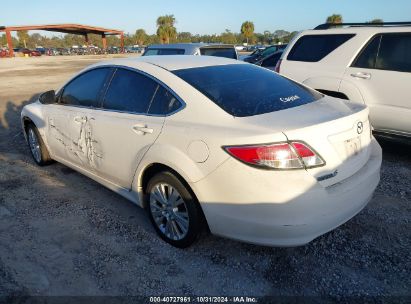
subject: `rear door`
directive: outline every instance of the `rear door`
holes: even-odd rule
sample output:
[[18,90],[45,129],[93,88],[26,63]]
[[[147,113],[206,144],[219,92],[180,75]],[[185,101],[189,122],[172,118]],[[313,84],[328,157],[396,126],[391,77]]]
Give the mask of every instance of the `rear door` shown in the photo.
[[355,84],[359,89],[365,102],[370,108],[370,114],[371,122],[376,130],[387,131],[401,134],[406,133],[411,134],[411,96],[409,93],[409,87],[411,83],[411,33],[384,33],[372,37],[369,42],[350,66],[346,69],[344,80]]
[[[123,68],[118,68],[115,72],[103,99],[101,110],[96,110],[90,118],[91,122],[93,138],[100,148],[100,156],[95,165],[94,169],[98,175],[124,188],[130,188],[135,171],[142,158],[161,133],[165,118],[166,112],[158,103],[166,104],[167,100],[164,96],[164,88],[157,82],[151,78],[137,71]],[[177,106],[176,102],[172,106]]]

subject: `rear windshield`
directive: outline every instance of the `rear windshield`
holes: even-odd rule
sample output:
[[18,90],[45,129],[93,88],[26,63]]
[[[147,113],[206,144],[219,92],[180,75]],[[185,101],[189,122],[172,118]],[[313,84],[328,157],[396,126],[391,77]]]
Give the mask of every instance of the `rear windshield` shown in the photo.
[[200,48],[200,51],[201,55],[211,56],[224,57],[233,59],[237,59],[237,55],[235,50],[233,47],[229,48],[220,48],[222,47],[217,48],[207,47],[202,47],[204,48]]
[[206,96],[229,114],[238,117],[243,117],[256,115],[288,109],[310,103],[322,97],[322,95],[312,90],[310,90],[295,82],[281,76],[269,70],[249,64],[233,64],[227,65],[193,68],[173,71],[174,74],[181,78]]
[[157,49],[153,48],[150,48],[146,50],[146,51],[143,55],[143,56],[158,55],[182,55],[186,52],[185,51],[184,49],[175,49],[161,48]]

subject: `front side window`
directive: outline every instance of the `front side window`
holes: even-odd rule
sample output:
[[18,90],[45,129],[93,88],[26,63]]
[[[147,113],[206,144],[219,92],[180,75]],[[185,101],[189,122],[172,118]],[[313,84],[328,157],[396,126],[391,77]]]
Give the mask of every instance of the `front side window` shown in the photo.
[[103,108],[111,110],[128,112],[139,113],[146,113],[157,88],[157,83],[150,78],[139,73],[130,70],[119,68],[116,71],[111,81],[103,101]]
[[235,49],[233,48],[224,48],[218,47],[220,48],[214,47],[201,47],[200,50],[201,55],[207,56],[211,56],[222,57],[233,59],[237,59],[237,55]]
[[380,35],[373,37],[372,39],[366,46],[354,62],[352,66],[354,67],[363,68],[367,68],[372,69],[374,68],[380,43],[381,37]]
[[89,107],[99,107],[99,99],[103,86],[110,71],[110,68],[98,68],[93,70],[86,72],[82,74],[70,82],[64,89],[60,99],[60,103],[68,105],[80,106]]
[[411,33],[396,33],[394,34],[383,34],[381,40],[380,48],[378,54],[375,67],[378,69],[406,72],[411,72]]
[[354,34],[327,34],[325,35],[305,35],[298,39],[298,40],[294,45],[287,56],[287,60],[295,61],[312,62],[317,62],[321,60],[333,51],[350,39],[356,35]]
[[148,48],[150,49],[147,49],[143,56],[162,55],[184,55],[185,51],[184,49],[170,49],[166,48],[152,49]]
[[229,65],[212,66],[177,70],[173,71],[173,73],[188,83],[203,94],[229,114],[238,117],[243,117],[256,115],[288,109],[310,103],[322,97],[322,95],[312,90],[308,89],[297,83],[281,76],[269,70],[249,64],[231,64]]

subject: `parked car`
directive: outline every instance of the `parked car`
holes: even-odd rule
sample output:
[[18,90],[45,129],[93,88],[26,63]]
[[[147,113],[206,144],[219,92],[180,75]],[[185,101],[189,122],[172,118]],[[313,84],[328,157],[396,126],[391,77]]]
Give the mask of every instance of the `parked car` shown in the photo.
[[261,59],[255,63],[255,64],[268,69],[275,71],[277,64],[280,59],[283,52],[283,50],[280,50],[276,52],[267,56],[267,57]]
[[260,49],[258,49],[254,52],[248,56],[247,56],[242,60],[246,61],[244,62],[255,63],[280,50],[281,50],[285,49],[287,45],[283,44],[285,45],[273,45],[266,48],[262,50]]
[[0,49],[0,58],[3,57],[8,57],[9,55],[8,49],[7,49],[3,48],[5,49]]
[[370,118],[375,131],[381,135],[411,138],[411,103],[409,86],[411,82],[411,22],[402,23],[364,24],[358,23],[340,24],[337,28],[332,25],[322,25],[313,30],[304,31],[297,36],[285,51],[277,69],[283,74],[320,91],[328,95],[364,103],[370,107]]
[[16,51],[25,55],[27,55],[31,57],[32,56],[41,56],[41,52],[37,50],[31,50],[27,48],[21,48]]
[[368,118],[369,111],[365,105],[329,97],[263,68],[236,60],[206,56],[145,56],[98,63],[83,70],[64,85],[56,94],[52,91],[42,94],[37,102],[25,106],[21,114],[22,124],[34,161],[39,165],[46,165],[53,159],[79,171],[146,209],[156,231],[167,242],[178,247],[185,247],[191,244],[205,227],[215,234],[252,243],[274,246],[291,246],[302,245],[344,223],[360,211],[370,199],[379,181],[381,150],[371,133]]
[[143,55],[143,56],[162,55],[204,55],[211,56],[224,57],[234,59],[238,59],[237,51],[233,45],[214,44],[196,43],[179,43],[175,44],[169,44],[151,45],[147,47]]

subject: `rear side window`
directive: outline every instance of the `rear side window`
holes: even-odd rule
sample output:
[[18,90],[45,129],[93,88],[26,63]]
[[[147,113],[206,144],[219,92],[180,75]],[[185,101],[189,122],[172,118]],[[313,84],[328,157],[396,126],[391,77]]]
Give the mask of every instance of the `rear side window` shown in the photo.
[[228,65],[213,66],[187,69],[173,71],[173,73],[181,78],[206,96],[225,111],[231,115],[238,117],[243,117],[256,115],[288,109],[310,103],[322,97],[322,95],[306,88],[269,70],[249,64],[232,64]]
[[60,103],[69,105],[89,107],[99,107],[99,99],[103,86],[110,71],[110,68],[98,68],[84,73],[79,76],[66,85],[64,89],[60,99]]
[[160,55],[184,55],[185,51],[184,49],[169,49],[164,48],[160,49],[147,49],[143,56]]
[[209,56],[224,57],[226,58],[237,59],[237,56],[236,52],[234,48],[218,48],[206,47],[202,47],[204,48],[200,48],[200,51],[201,55]]
[[317,62],[319,61],[350,39],[356,35],[354,34],[329,34],[327,35],[306,35],[301,37],[294,45],[287,56],[287,60],[296,61],[313,62]]
[[411,33],[397,33],[393,34],[383,34],[381,40],[380,48],[378,54],[375,67],[378,69],[405,72],[411,72]]
[[379,47],[380,43],[381,36],[379,35],[372,38],[372,39],[366,46],[354,62],[352,66],[354,67],[363,68],[374,68]]
[[177,110],[182,106],[180,102],[176,97],[163,87],[159,85],[156,91],[156,93],[151,103],[148,113],[154,115],[166,115],[171,113]]
[[157,84],[155,81],[148,77],[133,71],[125,69],[117,69],[111,81],[103,102],[103,108],[112,110],[139,113],[147,113],[148,108],[151,101],[157,88]]

